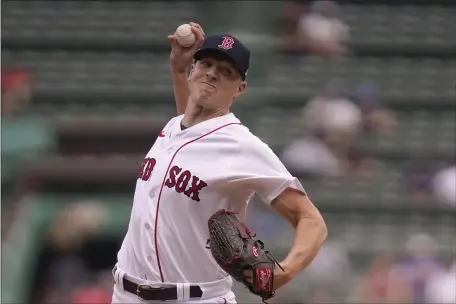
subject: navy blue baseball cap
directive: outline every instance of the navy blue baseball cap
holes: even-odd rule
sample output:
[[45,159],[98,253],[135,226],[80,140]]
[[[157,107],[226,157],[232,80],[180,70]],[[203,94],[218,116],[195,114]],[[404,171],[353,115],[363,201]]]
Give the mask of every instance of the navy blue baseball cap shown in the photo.
[[248,72],[250,59],[250,50],[238,39],[231,35],[208,35],[205,39],[200,49],[194,54],[194,58],[196,61],[207,55],[216,54],[224,56],[225,58],[234,63],[241,75],[243,80],[245,80]]

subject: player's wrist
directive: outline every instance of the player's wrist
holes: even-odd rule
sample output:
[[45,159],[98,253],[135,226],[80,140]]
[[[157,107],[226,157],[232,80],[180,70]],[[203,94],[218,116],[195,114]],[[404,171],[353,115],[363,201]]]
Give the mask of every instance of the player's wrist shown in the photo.
[[182,76],[182,75],[186,77],[188,68],[188,66],[180,63],[170,61],[170,67],[171,73],[178,76]]
[[[284,271],[284,277],[288,279],[289,280],[291,280],[299,274],[301,270],[298,264],[297,263],[293,263],[287,260],[285,260],[280,263]],[[277,268],[281,269],[278,267],[277,267]]]
[[280,262],[280,267],[276,265],[274,272],[274,290],[276,290],[280,288],[284,285],[291,281],[293,278],[292,272],[289,266],[286,262],[282,262],[281,264]]

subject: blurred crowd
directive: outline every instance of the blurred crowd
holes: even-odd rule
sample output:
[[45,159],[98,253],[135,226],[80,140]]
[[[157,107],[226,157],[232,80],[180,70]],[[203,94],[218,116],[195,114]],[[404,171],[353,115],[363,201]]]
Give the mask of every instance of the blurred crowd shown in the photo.
[[317,56],[327,58],[346,54],[348,51],[347,43],[350,39],[350,31],[349,26],[343,21],[343,13],[338,3],[334,1],[288,1],[284,6],[282,30],[280,34],[280,51],[290,53],[298,53],[305,55]]
[[[362,148],[361,143],[363,139],[394,132],[394,128],[397,123],[394,113],[383,104],[379,97],[379,89],[373,83],[362,83],[351,92],[347,90],[341,81],[336,80],[329,83],[322,93],[314,97],[306,103],[301,112],[302,128],[302,137],[298,138],[282,151],[280,158],[293,174],[303,177],[312,178],[340,178],[358,176],[362,177],[371,175],[381,168],[382,163]],[[411,159],[403,174],[403,189],[413,196],[426,195],[434,196],[444,207],[456,208],[456,166],[454,159],[450,159],[442,165],[427,158]]]
[[14,67],[16,68],[2,69],[1,76],[1,111],[2,117],[8,117],[20,114],[25,109],[31,104],[32,98],[32,76],[30,72],[22,68]]
[[[394,132],[394,128],[397,123],[394,113],[383,104],[376,84],[360,81],[359,86],[349,90],[341,80],[329,80],[323,91],[306,103],[301,112],[303,132],[302,137],[297,139],[283,151],[280,157],[290,170],[296,175],[313,178],[359,176],[372,174],[383,164],[362,149],[360,143],[363,138]],[[350,28],[344,21],[342,7],[335,1],[324,1],[289,1],[284,7],[280,47],[279,51],[289,53],[327,58],[349,54]],[[430,195],[438,199],[441,205],[456,209],[456,164],[453,157],[440,164],[428,158],[410,160],[409,164],[404,172],[403,187],[411,195]]]
[[370,136],[380,132],[389,132],[395,123],[394,117],[391,112],[382,105],[377,96],[377,90],[375,86],[370,84],[363,84],[352,94],[346,93],[342,82],[336,81],[330,83],[322,93],[309,101],[302,110],[303,137],[298,139],[283,151],[281,157],[285,164],[298,176],[333,177],[339,177],[367,172],[371,172],[376,167],[375,160],[369,158],[359,147],[358,143],[361,138],[366,135]]
[[[58,303],[78,304],[87,303],[111,303],[113,281],[111,269],[99,269],[92,267],[91,261],[86,259],[82,251],[86,242],[99,232],[100,228],[106,217],[106,210],[96,202],[78,202],[70,204],[58,213],[50,226],[43,244],[44,249],[41,258],[41,264],[37,274],[37,284],[34,299],[37,303],[45,304]],[[115,252],[108,253],[100,251],[101,258],[107,260],[115,256]]]
[[406,244],[407,250],[407,254],[402,257],[398,257],[390,255],[378,255],[374,260],[371,266],[365,276],[361,278],[357,284],[353,295],[356,302],[367,303],[454,303],[456,299],[456,271],[456,257],[451,260],[442,260],[439,254],[438,245],[436,241],[430,236],[425,234],[413,235]]

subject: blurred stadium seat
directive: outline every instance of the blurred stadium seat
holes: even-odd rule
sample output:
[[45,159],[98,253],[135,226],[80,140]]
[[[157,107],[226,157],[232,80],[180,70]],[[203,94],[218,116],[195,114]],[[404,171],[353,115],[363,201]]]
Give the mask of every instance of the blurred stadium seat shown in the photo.
[[428,6],[410,5],[390,6],[386,3],[380,5],[376,4],[363,6],[357,5],[343,5],[343,11],[344,17],[352,29],[354,42],[367,43],[390,44],[406,45],[410,47],[428,45],[440,47],[456,46],[456,38],[454,26],[452,26],[452,17],[453,11],[444,6],[435,5],[430,7]]
[[[117,1],[113,2],[99,1],[82,2],[76,1],[66,1],[57,3],[50,1],[44,1],[29,3],[25,1],[7,1],[4,6],[3,29],[2,39],[12,44],[35,46],[43,46],[64,45],[82,48],[89,47],[104,47],[108,45],[120,47],[131,45],[138,45],[146,46],[152,44],[162,44],[167,42],[166,37],[178,24],[200,19],[198,15],[197,4],[191,2],[175,3],[162,1],[154,2],[141,2]],[[180,9],[175,9],[178,4]]]
[[332,60],[292,57],[283,55],[270,65],[266,87],[270,92],[279,94],[285,90],[290,93],[286,95],[314,95],[319,88],[329,79],[342,79],[348,87],[354,87],[361,81],[370,81],[375,83],[382,89],[381,94],[383,98],[395,100],[404,100],[408,102],[427,100],[433,102],[448,100],[455,95],[452,85],[452,76],[456,67],[456,60],[441,60],[434,58],[418,59],[397,57],[391,58],[372,57],[348,58],[340,58]]

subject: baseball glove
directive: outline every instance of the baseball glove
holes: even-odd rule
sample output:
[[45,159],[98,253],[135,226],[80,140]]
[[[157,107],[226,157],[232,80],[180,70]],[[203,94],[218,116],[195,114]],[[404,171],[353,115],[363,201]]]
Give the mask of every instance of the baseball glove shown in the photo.
[[[208,221],[209,232],[208,247],[211,251],[212,255],[221,268],[237,281],[243,283],[252,293],[261,297],[263,301],[274,297],[275,293],[273,289],[274,272],[275,264],[282,268],[275,258],[271,255],[269,251],[265,250],[263,242],[255,238],[254,234],[238,217],[236,213],[221,209],[212,215]],[[244,271],[251,270],[253,277],[252,283],[248,281]]]

